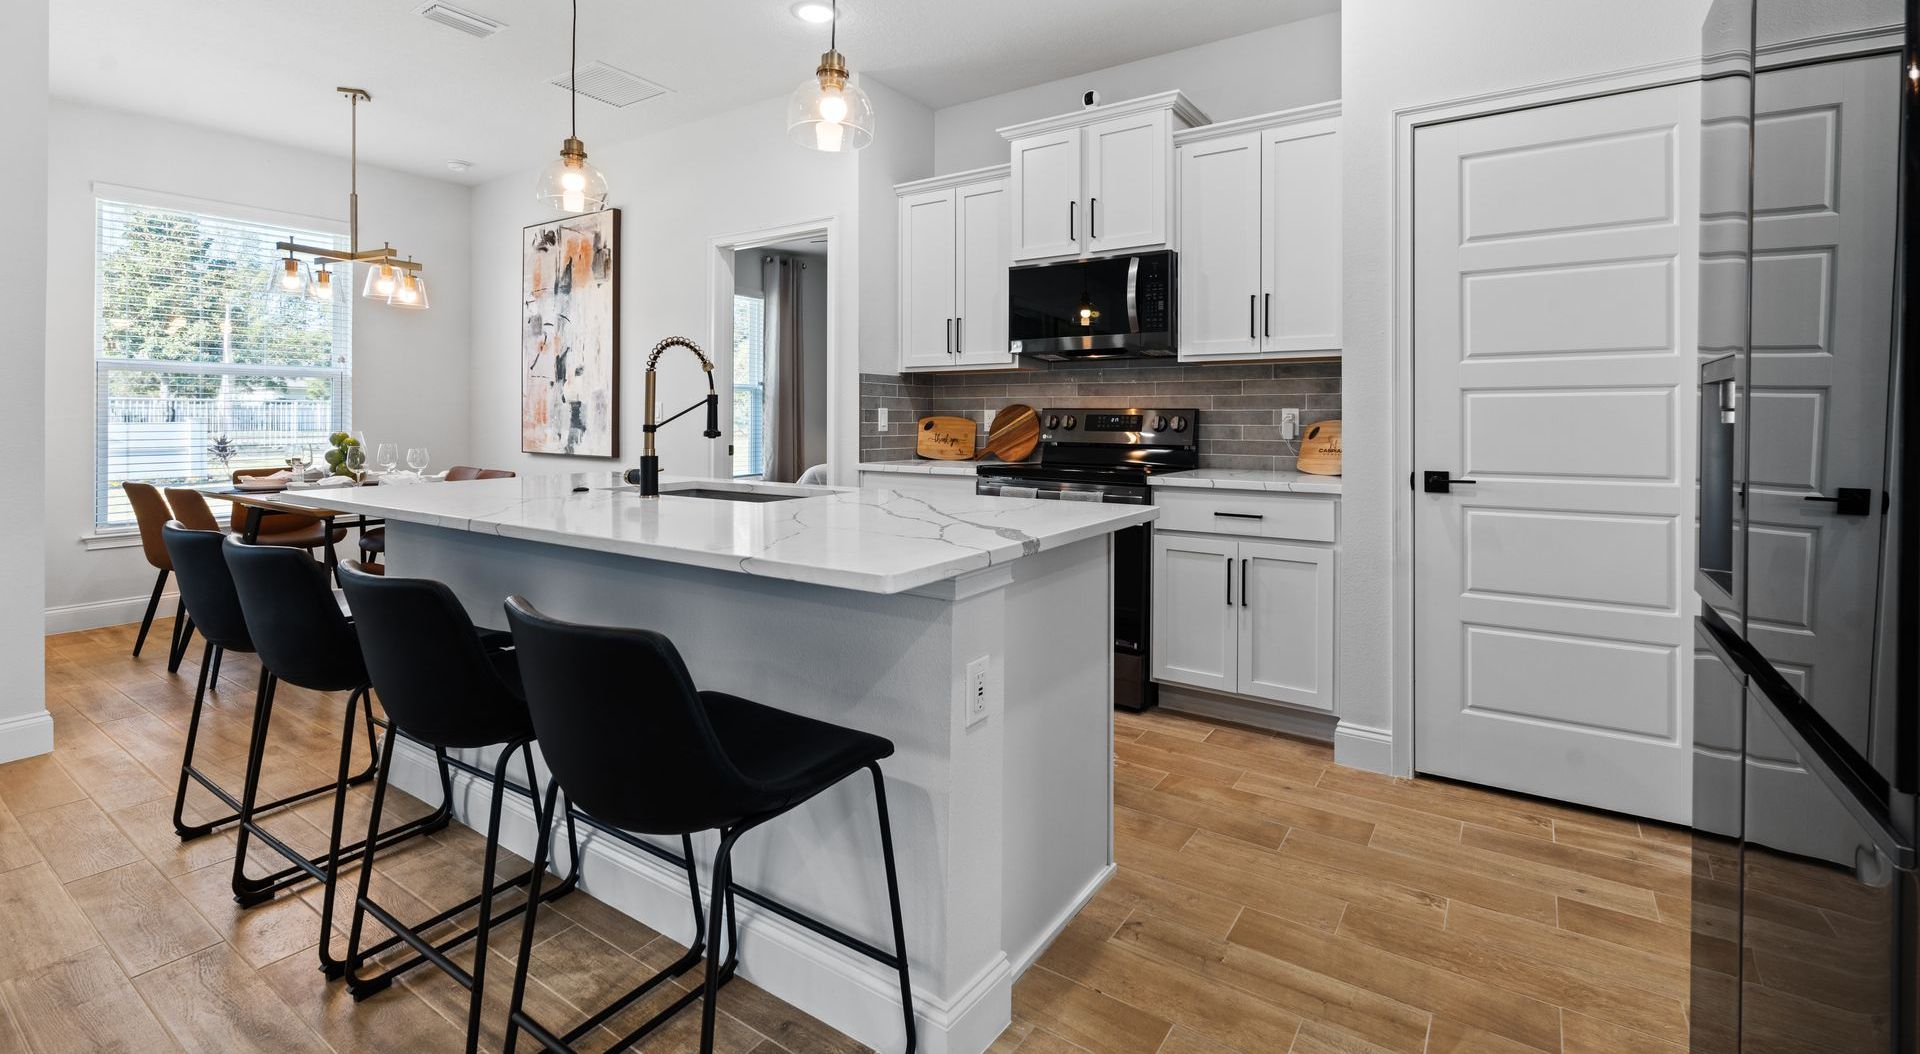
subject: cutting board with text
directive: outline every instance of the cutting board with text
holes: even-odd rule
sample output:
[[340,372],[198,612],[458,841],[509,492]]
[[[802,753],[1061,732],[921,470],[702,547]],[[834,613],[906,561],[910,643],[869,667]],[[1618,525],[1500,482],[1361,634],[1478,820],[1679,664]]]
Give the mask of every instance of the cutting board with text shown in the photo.
[[916,437],[916,451],[919,457],[944,460],[968,460],[974,457],[978,424],[972,418],[936,415],[919,418],[917,426]]
[[1303,473],[1337,476],[1341,474],[1342,447],[1341,442],[1341,421],[1329,420],[1308,425],[1300,441],[1300,447],[1296,468]]

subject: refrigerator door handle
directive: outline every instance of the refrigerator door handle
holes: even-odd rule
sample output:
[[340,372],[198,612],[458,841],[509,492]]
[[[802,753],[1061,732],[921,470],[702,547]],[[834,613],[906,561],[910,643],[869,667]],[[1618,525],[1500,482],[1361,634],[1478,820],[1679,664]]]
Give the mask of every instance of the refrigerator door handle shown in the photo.
[[1857,770],[1857,764],[1847,759],[1845,742],[1832,743],[1837,737],[1807,703],[1797,699],[1781,700],[1755,686],[1748,690],[1759,697],[1762,711],[1772,718],[1806,768],[1824,784],[1873,841],[1872,848],[1886,857],[1893,869],[1913,871],[1920,862],[1914,846],[1900,836],[1878,802],[1871,785]]

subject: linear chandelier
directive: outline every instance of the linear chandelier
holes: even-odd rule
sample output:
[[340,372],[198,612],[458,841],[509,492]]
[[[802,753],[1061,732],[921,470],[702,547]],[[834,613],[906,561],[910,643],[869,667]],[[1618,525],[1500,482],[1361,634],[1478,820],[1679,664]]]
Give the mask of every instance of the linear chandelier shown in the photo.
[[[276,250],[287,254],[279,265],[278,286],[285,292],[322,300],[333,299],[335,282],[329,264],[344,264],[350,282],[354,263],[370,265],[361,296],[399,308],[424,309],[428,307],[427,289],[420,264],[409,258],[404,259],[388,244],[361,252],[359,245],[357,174],[357,104],[372,98],[363,88],[339,87],[335,90],[349,99],[351,119],[350,146],[349,243],[347,251],[306,245],[289,240],[276,243]],[[297,258],[311,257],[311,266]]]

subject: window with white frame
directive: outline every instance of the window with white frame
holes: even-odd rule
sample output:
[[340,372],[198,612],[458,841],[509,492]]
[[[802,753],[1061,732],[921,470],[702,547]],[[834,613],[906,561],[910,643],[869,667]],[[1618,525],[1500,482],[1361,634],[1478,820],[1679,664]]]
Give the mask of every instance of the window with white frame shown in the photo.
[[134,523],[121,483],[137,480],[165,487],[225,480],[233,469],[284,464],[291,452],[321,453],[331,432],[350,431],[352,273],[345,267],[335,279],[339,294],[323,300],[285,294],[278,289],[275,242],[290,240],[319,247],[347,249],[345,236],[102,197],[96,202],[95,315],[96,412],[94,505],[96,529],[121,529]]
[[761,297],[736,294],[734,298],[733,343],[733,429],[733,473],[735,477],[758,476],[764,473],[765,377],[764,301]]

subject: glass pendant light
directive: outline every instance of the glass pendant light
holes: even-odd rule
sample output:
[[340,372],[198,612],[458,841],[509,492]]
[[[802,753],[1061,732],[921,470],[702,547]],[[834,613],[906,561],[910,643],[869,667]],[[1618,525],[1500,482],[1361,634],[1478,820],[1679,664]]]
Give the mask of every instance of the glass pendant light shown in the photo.
[[417,270],[406,270],[401,274],[394,294],[389,302],[392,307],[419,310],[429,307],[425,279]]
[[313,299],[327,301],[333,299],[333,284],[331,278],[331,271],[323,265],[315,268],[311,276],[307,289],[307,295]]
[[367,277],[362,290],[362,297],[390,303],[400,284],[400,269],[389,262],[378,262],[369,266]]
[[563,142],[559,157],[541,170],[536,188],[536,199],[558,211],[569,215],[606,208],[607,184],[604,176],[588,162],[584,145],[577,135],[577,91],[574,83],[577,55],[578,0],[573,0],[572,42],[569,77],[571,134]]
[[293,295],[299,295],[305,292],[307,281],[304,265],[290,253],[281,263],[278,280],[278,286],[281,292]]
[[871,101],[859,87],[851,83],[844,56],[837,49],[837,0],[834,0],[830,48],[822,57],[814,75],[797,87],[789,98],[787,117],[789,136],[799,145],[827,152],[858,151],[873,140],[874,113]]

